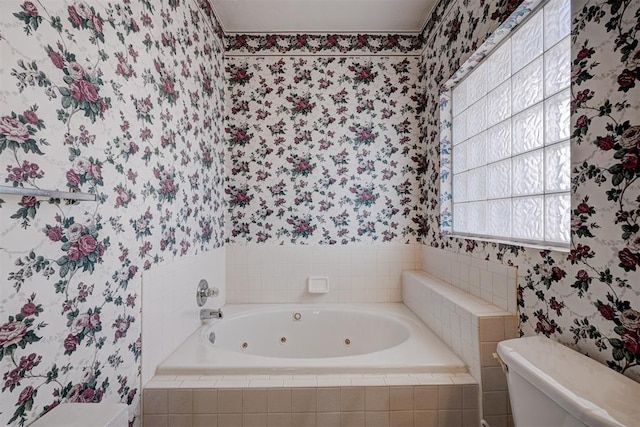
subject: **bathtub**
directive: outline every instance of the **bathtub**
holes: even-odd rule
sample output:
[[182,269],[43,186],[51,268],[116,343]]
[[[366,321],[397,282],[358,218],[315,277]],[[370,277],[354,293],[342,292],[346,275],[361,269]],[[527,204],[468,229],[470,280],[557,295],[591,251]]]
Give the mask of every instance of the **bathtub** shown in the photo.
[[207,322],[193,334],[157,368],[156,374],[163,375],[301,374],[366,373],[467,373],[466,365],[402,303],[386,303],[382,304],[252,304],[223,306],[224,318]]

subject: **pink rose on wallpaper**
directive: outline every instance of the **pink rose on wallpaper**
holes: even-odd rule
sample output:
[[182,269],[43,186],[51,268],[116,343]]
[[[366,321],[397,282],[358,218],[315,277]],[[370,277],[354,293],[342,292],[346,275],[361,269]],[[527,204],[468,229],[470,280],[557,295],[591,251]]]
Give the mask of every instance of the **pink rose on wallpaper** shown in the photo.
[[77,187],[80,183],[81,180],[77,173],[72,170],[68,170],[70,171],[67,171],[66,176],[68,184],[74,187]]
[[85,1],[76,1],[75,6],[78,14],[81,18],[85,19],[89,19],[93,16],[93,12],[89,6]]
[[92,178],[96,179],[100,179],[102,177],[101,172],[101,166],[95,163],[91,163],[88,171]]
[[623,156],[621,161],[622,165],[625,169],[634,170],[638,167],[638,156],[635,154],[628,153]]
[[634,354],[640,353],[640,346],[638,334],[634,332],[624,332],[621,336],[621,341],[622,339],[624,349],[625,349]]
[[581,128],[587,125],[589,121],[588,117],[585,115],[581,115],[576,121],[576,126],[577,128]]
[[584,59],[589,58],[591,55],[591,53],[589,49],[588,48],[584,48],[580,50],[577,55],[577,59],[580,61]]
[[23,116],[27,122],[33,125],[37,125],[39,121],[39,119],[35,112],[34,112],[30,110],[25,110],[27,111],[23,112]]
[[31,207],[35,205],[36,205],[37,201],[36,197],[32,196],[23,196],[21,200],[22,205],[25,207]]
[[632,126],[624,132],[621,136],[620,143],[623,148],[628,149],[632,149],[636,147],[640,147],[640,126]]
[[64,342],[64,346],[65,350],[70,351],[74,351],[76,348],[79,342],[77,336],[70,334],[65,338]]
[[78,248],[81,253],[85,255],[89,255],[95,251],[96,247],[96,242],[94,238],[90,235],[84,235],[79,238],[77,242]]
[[167,194],[169,194],[175,191],[175,186],[172,179],[166,179],[161,182],[161,189],[162,193]]
[[58,227],[50,227],[46,232],[47,236],[50,240],[55,242],[60,240],[62,237],[62,230]]
[[9,346],[18,342],[22,339],[27,332],[27,328],[26,324],[20,321],[16,321],[3,324],[0,328],[0,346]]
[[35,314],[37,311],[37,307],[34,303],[30,302],[27,303],[22,306],[21,310],[21,314],[26,317]]
[[606,304],[602,304],[598,306],[598,309],[601,314],[605,319],[609,320],[613,320],[615,317],[615,312],[613,308],[610,305]]
[[34,17],[38,16],[38,11],[35,5],[30,1],[25,1],[22,6],[23,9],[29,16]]
[[68,7],[69,21],[76,26],[77,26],[81,25],[82,21],[82,19],[79,15],[76,9],[73,5],[69,6]]
[[23,404],[25,403],[31,398],[35,391],[33,387],[29,386],[27,386],[20,394],[18,400],[18,404],[22,405]]
[[95,312],[91,314],[89,318],[89,326],[95,329],[96,328],[101,325],[101,321],[99,312]]
[[72,261],[78,261],[82,256],[83,255],[79,248],[77,244],[75,244],[75,243],[71,245],[67,251],[67,258]]
[[588,213],[590,209],[589,205],[585,203],[581,203],[577,206],[577,210],[581,213]]
[[622,325],[628,329],[634,331],[640,331],[640,312],[632,309],[628,309],[621,312],[620,318]]
[[77,402],[81,389],[82,391],[82,386],[79,384],[75,384],[68,392],[66,397],[68,401],[73,402]]
[[82,313],[77,316],[74,320],[72,324],[72,332],[78,333],[83,331],[84,328],[89,327],[89,314],[85,313]]
[[30,135],[27,127],[18,120],[9,116],[4,116],[0,121],[0,134],[4,135],[7,139],[12,140],[18,142],[23,142],[30,137]]
[[77,80],[72,82],[69,88],[72,97],[78,101],[85,100],[94,104],[99,98],[96,90],[94,86],[89,82],[85,80]]
[[79,80],[82,79],[85,74],[84,68],[79,64],[76,62],[73,62],[69,63],[67,68],[70,76],[71,77],[75,80]]
[[56,52],[52,51],[49,52],[49,57],[56,68],[62,69],[64,65],[64,61],[61,55]]
[[90,161],[87,159],[83,157],[78,157],[74,160],[73,165],[71,170],[72,170],[77,174],[82,174],[86,173],[90,165]]
[[38,356],[37,354],[33,353],[32,353],[28,355],[30,356],[22,356],[20,359],[19,365],[18,365],[20,369],[27,371],[31,370],[32,368],[42,360],[42,356]]
[[597,139],[597,143],[598,147],[602,150],[607,151],[612,149],[615,142],[612,136],[608,136],[600,138]]
[[627,241],[627,247],[636,252],[640,252],[640,233],[634,233],[629,236],[629,237]]
[[82,93],[85,100],[93,103],[97,101],[99,97],[95,88],[92,83],[89,82],[85,80],[82,80],[78,83],[80,83]]
[[85,403],[92,402],[93,400],[95,391],[91,388],[86,388],[78,397],[77,402],[81,402]]
[[618,76],[618,82],[619,86],[623,89],[628,89],[635,86],[635,81],[637,77],[634,71],[626,69]]
[[94,14],[91,18],[91,22],[95,31],[100,34],[104,33],[103,32],[103,24],[102,20],[99,16],[95,15]]
[[69,242],[74,242],[79,239],[83,232],[84,228],[81,224],[77,223],[74,223],[67,229],[66,236]]
[[638,334],[635,332],[630,332],[628,331],[623,333],[620,337],[622,340],[622,344],[625,350],[627,350],[634,354],[640,353],[640,344],[638,341]]
[[162,90],[167,94],[173,94],[174,92],[174,85],[172,81],[168,78],[165,78],[163,82],[163,85]]
[[83,92],[80,83],[80,81],[73,81],[69,87],[69,90],[72,97],[78,101],[82,101],[83,99]]

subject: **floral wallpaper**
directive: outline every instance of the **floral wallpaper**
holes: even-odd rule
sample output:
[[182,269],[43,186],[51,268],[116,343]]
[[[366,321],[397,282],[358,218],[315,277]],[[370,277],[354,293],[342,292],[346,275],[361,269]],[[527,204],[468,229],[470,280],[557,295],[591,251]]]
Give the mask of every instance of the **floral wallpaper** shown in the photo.
[[[150,267],[231,243],[340,244],[382,242],[417,242],[520,266],[519,311],[522,334],[543,334],[569,345],[636,380],[640,380],[640,182],[640,82],[640,55],[637,24],[640,8],[638,0],[573,1],[572,132],[573,198],[572,247],[568,254],[444,237],[439,235],[439,88],[516,8],[520,1],[441,0],[421,35],[224,35],[207,0],[113,1],[91,2],[64,0],[45,2],[11,0],[0,3],[1,82],[0,89],[0,186],[55,189],[95,193],[99,201],[75,204],[26,196],[0,196],[0,370],[2,374],[0,424],[25,425],[61,402],[129,402],[133,423],[137,417],[140,392],[140,275]],[[230,57],[223,61],[223,41]]]
[[225,189],[228,204],[227,239],[233,243],[255,242],[313,244],[345,244],[355,242],[414,242],[417,228],[415,221],[417,213],[417,177],[422,173],[418,146],[417,57],[305,57],[254,57],[228,58],[226,69],[228,114],[226,120],[227,175]]
[[1,425],[25,425],[62,402],[128,402],[132,423],[138,417],[140,392],[140,276],[146,268],[222,246],[224,237],[223,163],[224,67],[219,28],[206,1],[185,0],[92,2],[59,0],[49,2],[5,1],[0,4],[1,97],[0,128],[0,185],[28,189],[55,189],[97,194],[97,202],[68,203],[29,196],[0,195],[0,269],[1,273],[0,324]]
[[422,45],[422,40],[420,36],[407,34],[236,34],[226,36],[226,52],[230,55],[263,54],[313,54],[320,53],[325,55],[330,54],[372,54],[383,53],[388,54],[419,55]]
[[424,34],[426,47],[421,60],[422,98],[427,112],[420,126],[427,172],[422,176],[421,205],[426,206],[422,219],[424,227],[418,231],[427,244],[450,251],[463,251],[481,257],[519,266],[518,302],[521,332],[526,335],[542,334],[568,345],[640,382],[640,246],[638,217],[640,196],[640,184],[638,180],[640,148],[640,85],[636,84],[640,76],[640,55],[637,24],[640,13],[640,1],[620,1],[572,2],[572,142],[572,241],[569,253],[524,248],[441,236],[439,228],[440,194],[439,97],[441,87],[511,12],[517,7],[519,2],[492,2],[479,7],[476,3],[448,1],[440,2]]

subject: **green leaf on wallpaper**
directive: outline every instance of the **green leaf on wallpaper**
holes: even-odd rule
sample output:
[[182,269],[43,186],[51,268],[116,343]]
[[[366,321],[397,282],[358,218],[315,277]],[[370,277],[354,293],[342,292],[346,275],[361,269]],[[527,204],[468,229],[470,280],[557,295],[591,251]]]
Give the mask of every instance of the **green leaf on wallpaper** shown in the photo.
[[619,325],[614,327],[614,332],[615,332],[619,335],[621,335],[626,332],[627,332],[627,329],[623,326]]
[[[623,167],[622,164],[618,163],[608,168],[609,173],[614,174],[612,175],[619,174],[623,171]],[[624,157],[624,150],[621,150],[621,152],[619,156],[617,152],[614,155],[615,158],[622,158],[623,155]]]
[[63,31],[62,30],[62,27],[61,20],[59,16],[54,16],[52,17],[51,18],[51,26],[59,32]]
[[50,383],[50,382],[55,380],[58,376],[58,369],[56,364],[55,363],[46,375],[47,378],[46,383]]
[[62,99],[61,104],[63,108],[70,108],[72,103],[72,98],[69,96],[64,96]]
[[625,358],[624,350],[623,350],[619,348],[613,348],[612,351],[612,355],[614,359],[614,360],[619,361]]
[[601,116],[605,116],[611,114],[612,110],[612,106],[609,100],[608,100],[603,104],[605,105],[600,106],[599,111],[599,115]]
[[69,263],[62,265],[59,271],[60,278],[61,277],[65,277],[69,272]]
[[600,279],[599,277],[600,282],[608,284],[611,284],[613,280],[613,277],[609,268],[608,268],[601,272],[600,273]]
[[[624,347],[623,342],[619,339],[615,338],[611,338],[610,337],[609,342],[613,348],[617,349],[621,349]],[[620,359],[615,359],[618,360],[622,360]]]
[[614,188],[608,191],[606,191],[606,193],[608,197],[608,201],[612,201],[616,202],[618,201],[621,194],[622,194],[622,190]]
[[624,182],[625,178],[623,174],[618,173],[618,174],[613,175],[612,179],[612,183],[613,185],[618,186]]
[[65,280],[60,280],[54,284],[54,288],[56,293],[62,293],[65,291],[68,282]]

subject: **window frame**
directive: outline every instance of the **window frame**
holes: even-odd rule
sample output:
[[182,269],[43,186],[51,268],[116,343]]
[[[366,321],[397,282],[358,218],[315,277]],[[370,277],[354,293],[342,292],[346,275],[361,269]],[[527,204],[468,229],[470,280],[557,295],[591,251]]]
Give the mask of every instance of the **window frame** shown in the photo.
[[[440,128],[440,193],[440,236],[445,237],[454,237],[467,240],[474,240],[541,249],[549,249],[564,252],[569,252],[571,243],[571,231],[568,244],[515,239],[476,235],[469,235],[462,233],[456,234],[453,229],[453,130],[453,111],[452,100],[453,88],[463,81],[483,60],[493,52],[519,28],[546,5],[549,0],[525,0],[487,39],[440,88],[439,110],[440,116],[439,124]],[[570,205],[570,215],[573,204],[571,198],[571,191],[569,191]],[[543,97],[543,103],[547,99]]]

